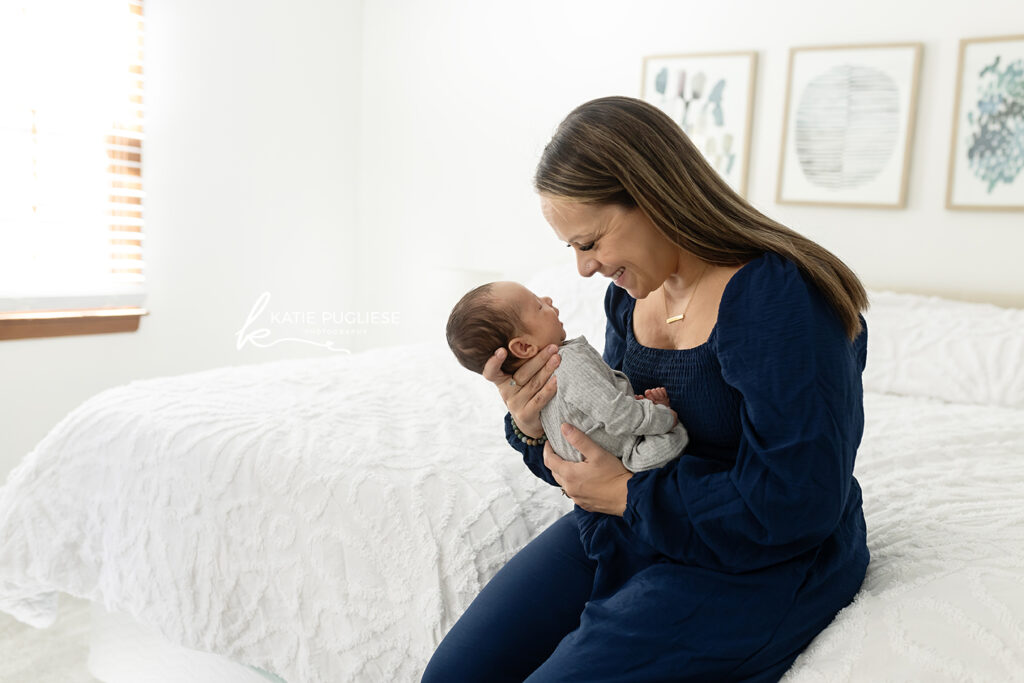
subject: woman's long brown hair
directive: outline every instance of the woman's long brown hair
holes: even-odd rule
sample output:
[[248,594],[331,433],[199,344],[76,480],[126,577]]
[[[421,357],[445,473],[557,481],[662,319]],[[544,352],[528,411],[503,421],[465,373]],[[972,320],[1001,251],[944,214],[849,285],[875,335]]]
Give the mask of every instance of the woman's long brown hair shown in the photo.
[[659,109],[639,99],[615,96],[592,100],[577,107],[565,118],[544,150],[533,180],[537,191],[551,197],[578,202],[639,207],[670,240],[705,261],[717,265],[737,265],[770,251],[791,260],[816,286],[838,314],[851,341],[861,332],[859,312],[868,308],[867,294],[857,275],[830,251],[759,212],[736,192],[717,174],[678,125]]

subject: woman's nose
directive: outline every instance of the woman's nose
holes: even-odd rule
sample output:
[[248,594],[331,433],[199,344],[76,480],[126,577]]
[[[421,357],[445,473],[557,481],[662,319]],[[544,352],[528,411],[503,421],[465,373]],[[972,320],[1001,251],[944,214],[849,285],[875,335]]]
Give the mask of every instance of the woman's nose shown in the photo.
[[589,277],[599,269],[594,266],[596,265],[593,259],[588,259],[584,253],[578,252],[577,255],[577,265],[579,274],[583,277]]

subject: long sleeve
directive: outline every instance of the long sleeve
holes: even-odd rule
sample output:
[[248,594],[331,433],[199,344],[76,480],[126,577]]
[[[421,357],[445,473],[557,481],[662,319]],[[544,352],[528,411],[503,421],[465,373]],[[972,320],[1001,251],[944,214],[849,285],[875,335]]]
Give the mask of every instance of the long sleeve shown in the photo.
[[504,420],[506,440],[512,447],[523,455],[524,464],[539,478],[553,486],[559,486],[553,475],[544,463],[543,454],[544,446],[529,446],[521,441],[515,434],[512,428],[511,417],[510,413],[506,413]]
[[721,301],[717,326],[716,352],[724,381],[739,394],[741,434],[734,464],[686,455],[659,469],[636,473],[627,483],[627,506],[622,518],[634,534],[667,556],[679,562],[730,572],[749,571],[781,562],[815,549],[835,530],[843,516],[851,486],[855,454],[863,431],[862,372],[865,363],[866,329],[852,344],[832,309],[791,263],[774,255],[736,286],[730,282]]
[[601,425],[607,433],[618,436],[640,436],[664,434],[673,428],[676,418],[668,407],[656,404],[647,399],[637,400],[628,378],[620,371],[611,370],[593,350],[593,356],[582,357],[573,369],[572,380],[559,390],[565,402]]
[[635,442],[630,453],[623,456],[623,465],[632,472],[638,472],[663,466],[667,462],[680,456],[688,441],[688,436],[683,424],[679,423],[667,433],[643,437]]

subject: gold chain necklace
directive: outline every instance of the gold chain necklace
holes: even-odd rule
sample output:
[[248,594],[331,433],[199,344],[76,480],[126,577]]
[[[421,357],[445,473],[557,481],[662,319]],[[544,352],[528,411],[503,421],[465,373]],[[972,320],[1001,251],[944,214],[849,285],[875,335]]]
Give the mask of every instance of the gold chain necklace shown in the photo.
[[662,287],[662,294],[665,307],[666,318],[665,322],[668,324],[684,320],[690,306],[700,284],[707,269],[707,265],[706,263],[695,285],[682,314],[674,316],[669,316],[667,298],[665,295],[664,284]]

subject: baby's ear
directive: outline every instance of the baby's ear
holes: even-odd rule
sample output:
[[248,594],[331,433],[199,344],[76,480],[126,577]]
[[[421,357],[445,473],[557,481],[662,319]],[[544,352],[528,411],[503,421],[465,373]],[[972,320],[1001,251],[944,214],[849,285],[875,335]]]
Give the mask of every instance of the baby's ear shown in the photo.
[[523,359],[532,357],[534,354],[533,346],[520,337],[516,337],[509,341],[508,348],[511,355]]

